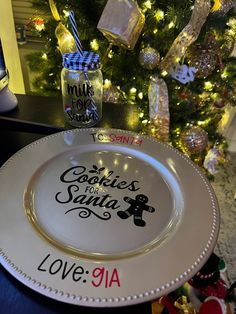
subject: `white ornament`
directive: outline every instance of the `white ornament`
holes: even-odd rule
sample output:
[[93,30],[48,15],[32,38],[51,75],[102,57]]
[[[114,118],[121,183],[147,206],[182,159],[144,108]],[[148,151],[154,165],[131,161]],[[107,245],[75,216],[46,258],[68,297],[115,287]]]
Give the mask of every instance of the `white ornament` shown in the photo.
[[194,67],[189,67],[185,64],[181,64],[183,65],[177,65],[175,69],[171,72],[171,76],[175,79],[183,84],[185,84],[194,81],[194,76],[197,71],[198,70]]
[[212,175],[215,175],[218,171],[217,166],[219,163],[219,159],[221,158],[222,160],[223,156],[223,155],[221,151],[214,147],[210,149],[205,157],[203,167],[208,170]]

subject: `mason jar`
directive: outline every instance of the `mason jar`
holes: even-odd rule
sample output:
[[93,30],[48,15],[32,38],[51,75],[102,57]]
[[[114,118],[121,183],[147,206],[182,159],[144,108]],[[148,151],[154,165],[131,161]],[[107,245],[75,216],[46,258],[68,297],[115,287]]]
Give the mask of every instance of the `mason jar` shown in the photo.
[[71,125],[75,127],[89,127],[93,126],[99,122],[102,116],[102,107],[103,85],[103,78],[100,66],[100,56],[94,52],[84,51],[82,56],[77,52],[67,53],[63,54],[63,68],[61,74],[61,85],[62,91],[63,109],[66,121]]

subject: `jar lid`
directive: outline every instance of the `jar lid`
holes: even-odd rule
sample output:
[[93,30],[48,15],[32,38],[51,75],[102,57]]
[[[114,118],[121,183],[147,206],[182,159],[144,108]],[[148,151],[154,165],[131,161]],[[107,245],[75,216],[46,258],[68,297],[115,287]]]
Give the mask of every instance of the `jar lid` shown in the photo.
[[77,52],[72,52],[63,54],[63,63],[62,61],[63,67],[64,67],[68,69],[85,71],[98,69],[100,66],[100,56],[94,52],[90,51],[84,51],[82,56]]

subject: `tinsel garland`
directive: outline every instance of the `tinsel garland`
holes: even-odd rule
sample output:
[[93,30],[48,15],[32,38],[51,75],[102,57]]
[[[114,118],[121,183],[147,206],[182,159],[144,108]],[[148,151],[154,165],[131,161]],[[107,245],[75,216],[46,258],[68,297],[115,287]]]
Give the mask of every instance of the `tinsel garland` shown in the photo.
[[211,0],[196,0],[194,4],[193,11],[189,22],[180,33],[174,41],[170,49],[167,54],[163,59],[160,64],[160,69],[164,71],[170,72],[185,54],[188,47],[197,39],[202,28],[211,10]]

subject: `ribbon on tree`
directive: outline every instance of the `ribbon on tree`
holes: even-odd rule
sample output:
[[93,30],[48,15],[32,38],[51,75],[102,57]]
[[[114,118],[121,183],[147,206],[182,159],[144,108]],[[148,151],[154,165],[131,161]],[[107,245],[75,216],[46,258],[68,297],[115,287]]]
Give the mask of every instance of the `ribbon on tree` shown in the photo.
[[97,27],[103,34],[107,38],[109,42],[115,45],[128,49],[132,50],[134,48],[143,28],[145,21],[145,17],[138,5],[137,1],[131,0],[108,0],[97,25]]
[[55,30],[55,34],[58,41],[58,45],[61,53],[62,55],[67,52],[73,52],[77,51],[77,49],[75,41],[71,33],[70,32],[62,22],[55,3],[54,0],[49,0],[49,4],[52,14],[53,18],[58,22],[58,24]]
[[49,0],[49,4],[52,14],[53,18],[57,21],[59,22],[60,20],[60,16],[59,14],[55,3],[54,0]]
[[168,142],[169,138],[169,128],[170,120],[169,107],[169,103],[168,90],[165,81],[157,76],[152,76],[149,83],[148,95],[149,101],[149,109],[150,127],[150,131],[151,135],[164,142]]
[[197,39],[202,28],[208,16],[211,11],[211,0],[195,0],[195,1],[191,17],[189,22],[180,33],[174,41],[170,49],[166,55],[161,62],[159,68],[164,71],[171,72],[175,67],[179,61],[184,55],[188,47]]
[[[132,7],[132,6],[130,2],[128,1],[130,0],[124,0],[125,4],[126,3],[130,10]],[[123,0],[119,0],[117,1],[122,2]]]

